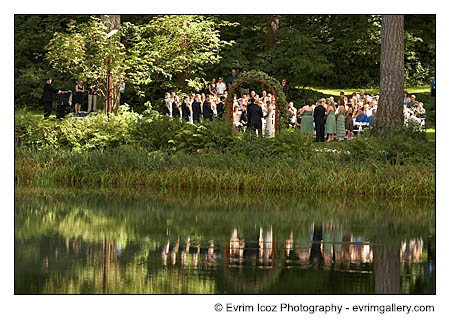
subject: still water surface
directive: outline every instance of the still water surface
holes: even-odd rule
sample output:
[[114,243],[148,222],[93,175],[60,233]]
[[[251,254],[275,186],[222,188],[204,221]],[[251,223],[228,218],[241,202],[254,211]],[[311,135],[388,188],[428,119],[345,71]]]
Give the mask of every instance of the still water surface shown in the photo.
[[142,192],[138,193],[52,190],[40,192],[16,191],[15,212],[15,294],[22,294],[435,294],[435,218],[434,201],[360,198],[311,197],[283,195],[163,192]]

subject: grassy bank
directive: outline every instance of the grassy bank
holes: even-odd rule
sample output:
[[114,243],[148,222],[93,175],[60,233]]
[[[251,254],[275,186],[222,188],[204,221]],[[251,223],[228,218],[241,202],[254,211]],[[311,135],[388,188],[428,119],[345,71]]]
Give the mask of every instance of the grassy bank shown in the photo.
[[80,186],[100,188],[135,187],[217,190],[256,192],[332,193],[337,194],[416,197],[435,197],[435,171],[429,166],[384,164],[376,161],[348,161],[344,156],[327,153],[314,154],[308,157],[283,157],[275,156],[256,159],[244,154],[216,153],[197,155],[182,153],[171,154],[160,152],[149,152],[141,148],[126,146],[109,151],[68,152],[16,150],[15,169],[16,186],[50,187],[55,185],[70,186]]
[[317,143],[292,129],[283,129],[273,138],[256,137],[249,132],[236,134],[228,121],[207,122],[201,125],[195,125],[159,116],[157,112],[149,110],[142,115],[127,111],[108,119],[104,115],[90,116],[82,120],[70,118],[59,121],[40,119],[29,113],[15,114],[15,182],[17,186],[37,187],[68,186],[82,186],[106,188],[139,187],[254,192],[338,193],[411,197],[435,197],[435,154],[434,133],[405,129],[393,130],[382,138],[374,138],[367,131],[350,141],[327,143]]

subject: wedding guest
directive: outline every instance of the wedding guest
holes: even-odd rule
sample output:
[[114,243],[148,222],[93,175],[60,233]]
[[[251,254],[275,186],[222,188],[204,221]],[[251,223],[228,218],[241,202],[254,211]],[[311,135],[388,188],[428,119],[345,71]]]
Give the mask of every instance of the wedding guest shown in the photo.
[[177,95],[174,95],[174,101],[172,103],[172,117],[175,118],[180,118],[180,113],[181,115],[180,109],[181,109],[180,105],[179,98]]
[[211,82],[208,87],[209,93],[211,95],[215,96],[217,93],[217,87],[216,80],[214,77],[211,81]]
[[[313,113],[315,126],[316,130],[316,142],[323,142],[324,140],[324,132],[325,122],[326,110],[324,106],[325,102],[325,99],[321,99],[318,103],[318,104],[315,108]],[[310,103],[309,99],[304,103],[309,105]]]
[[330,102],[327,108],[326,117],[326,127],[325,131],[328,137],[327,143],[328,142],[330,142],[334,140],[334,134],[336,134],[336,126],[335,107],[334,102],[330,101]]
[[216,86],[217,91],[216,95],[220,96],[224,95],[226,89],[226,85],[223,81],[223,78],[221,77],[219,77],[218,82]]
[[345,116],[344,118],[345,110],[345,103],[343,99],[340,99],[338,103],[338,108],[336,112],[337,119],[336,120],[336,134],[338,138],[338,141],[342,141],[344,140],[345,132]]
[[192,104],[192,114],[193,122],[196,123],[200,123],[200,116],[202,112],[201,109],[201,100],[200,95],[196,95],[194,98],[194,102]]
[[74,98],[75,110],[75,114],[77,114],[80,112],[83,99],[84,90],[83,81],[79,81],[77,85],[76,85]]
[[44,107],[44,118],[46,118],[47,119],[50,115],[52,110],[53,102],[53,94],[60,93],[61,93],[61,90],[58,90],[52,87],[51,85],[53,81],[51,77],[47,78],[45,85],[44,83],[42,100]]
[[350,106],[346,112],[344,116],[345,122],[345,128],[347,132],[347,140],[351,140],[352,139],[353,131],[353,108]]
[[95,88],[91,87],[89,87],[88,90],[88,112],[94,111],[93,112],[97,111],[96,110],[97,98],[97,92]]
[[312,135],[314,131],[313,122],[313,109],[308,98],[305,100],[305,104],[300,110],[298,115],[302,116],[300,131],[302,134],[311,135]]
[[187,121],[190,121],[191,112],[190,107],[189,97],[185,95],[182,105],[181,114],[182,112],[182,118]]

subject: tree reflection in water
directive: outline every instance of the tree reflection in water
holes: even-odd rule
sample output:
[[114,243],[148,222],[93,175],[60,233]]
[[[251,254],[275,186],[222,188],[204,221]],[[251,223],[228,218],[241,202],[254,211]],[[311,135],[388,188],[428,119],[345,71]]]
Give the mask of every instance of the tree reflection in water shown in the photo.
[[[328,197],[301,202],[284,198],[281,205],[266,198],[263,205],[231,199],[226,201],[221,198],[214,204],[208,203],[216,197],[191,197],[191,204],[185,201],[168,201],[158,196],[144,200],[135,198],[113,201],[101,195],[75,202],[57,197],[44,199],[25,195],[16,200],[15,259],[15,293],[157,293],[194,293],[347,294],[399,293],[429,294],[435,292],[434,227],[434,205],[426,201],[422,204],[403,202],[399,205],[394,202],[376,203],[377,208],[372,210],[370,201],[359,205],[355,199],[339,205]],[[204,206],[198,201],[208,201]]]

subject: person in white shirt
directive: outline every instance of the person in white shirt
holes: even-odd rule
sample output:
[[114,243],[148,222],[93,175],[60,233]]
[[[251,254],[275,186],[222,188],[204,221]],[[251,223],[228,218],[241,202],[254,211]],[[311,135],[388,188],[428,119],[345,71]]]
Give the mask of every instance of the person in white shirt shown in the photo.
[[364,106],[365,113],[367,116],[368,117],[372,116],[372,110],[374,109],[371,109],[369,104],[367,102]]
[[216,85],[217,90],[217,94],[219,97],[223,95],[226,89],[226,85],[224,81],[223,83],[223,78],[221,77],[219,77],[218,82]]
[[297,110],[294,106],[294,104],[293,102],[289,102],[288,110],[289,118],[289,122],[295,129],[297,114]]

